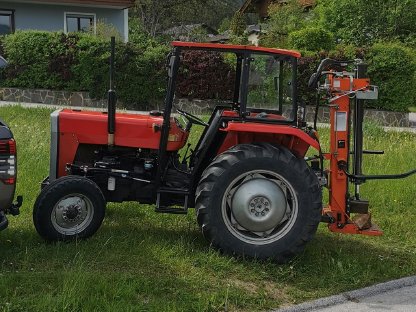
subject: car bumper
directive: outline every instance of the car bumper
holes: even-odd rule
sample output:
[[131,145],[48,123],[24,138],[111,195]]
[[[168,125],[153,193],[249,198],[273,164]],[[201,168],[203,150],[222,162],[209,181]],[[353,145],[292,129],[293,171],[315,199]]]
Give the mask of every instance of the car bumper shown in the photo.
[[1,231],[5,230],[8,226],[9,223],[7,218],[6,213],[11,215],[16,216],[20,214],[20,208],[22,204],[23,200],[22,196],[18,196],[16,202],[11,204],[11,205],[8,209],[4,210],[0,210],[0,231]]
[[0,211],[0,231],[5,230],[8,226],[8,220],[4,212],[2,211]]

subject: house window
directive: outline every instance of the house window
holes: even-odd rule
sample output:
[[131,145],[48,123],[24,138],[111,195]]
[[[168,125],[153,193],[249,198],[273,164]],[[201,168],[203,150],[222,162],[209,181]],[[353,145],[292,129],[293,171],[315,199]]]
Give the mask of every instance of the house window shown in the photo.
[[65,31],[66,33],[71,32],[87,32],[91,30],[93,28],[95,32],[96,18],[95,14],[70,13],[65,13]]
[[0,35],[4,35],[9,34],[14,32],[14,11],[12,10],[0,10]]

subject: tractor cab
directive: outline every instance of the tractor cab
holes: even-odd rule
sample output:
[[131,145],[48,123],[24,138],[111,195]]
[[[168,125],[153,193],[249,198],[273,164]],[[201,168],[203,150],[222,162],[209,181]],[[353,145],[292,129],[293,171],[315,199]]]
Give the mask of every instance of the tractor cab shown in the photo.
[[[183,42],[173,42],[168,64],[169,81],[164,113],[165,125],[174,111],[186,118],[188,122],[186,129],[191,129],[193,124],[203,126],[204,130],[193,152],[189,157],[188,169],[191,174],[190,184],[191,188],[200,177],[207,166],[217,155],[239,144],[249,143],[254,141],[265,142],[276,142],[292,150],[298,158],[303,158],[310,146],[319,149],[319,145],[315,139],[310,136],[304,128],[304,108],[298,106],[297,86],[297,61],[300,56],[299,52],[290,50],[221,44],[214,44]],[[230,66],[229,72],[218,73],[218,80],[225,84],[231,84],[232,89],[229,97],[226,101],[215,107],[208,122],[206,122],[186,111],[177,107],[175,94],[178,80],[183,79],[184,71],[189,77],[196,74],[184,69],[183,54],[202,51],[213,54],[227,61]],[[159,152],[160,163],[166,162],[166,149],[167,127],[162,134]]]
[[[226,108],[249,121],[254,121],[261,119],[273,122],[292,124],[296,124],[297,100],[296,82],[297,60],[300,56],[299,52],[289,50],[266,48],[261,48],[250,46],[240,46],[224,44],[210,44],[183,42],[172,42],[173,49],[169,59],[169,75],[172,87],[167,94],[175,94],[176,83],[178,79],[183,78],[183,55],[195,51],[202,51],[216,55],[224,60],[230,67],[229,72],[218,72],[218,81],[229,85],[230,91],[224,109]],[[195,73],[186,73],[192,77]],[[168,102],[164,104],[169,106]]]

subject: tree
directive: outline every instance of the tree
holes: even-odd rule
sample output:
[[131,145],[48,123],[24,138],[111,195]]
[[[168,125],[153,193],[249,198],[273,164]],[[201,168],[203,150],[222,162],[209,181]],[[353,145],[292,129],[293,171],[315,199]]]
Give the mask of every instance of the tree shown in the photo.
[[355,44],[360,46],[369,45],[379,40],[399,40],[403,41],[407,40],[409,36],[415,36],[416,32],[416,0],[375,0],[371,1],[365,0],[320,0],[316,9],[319,15],[319,21],[322,27],[333,33],[340,42]]
[[288,36],[290,32],[295,31],[301,29],[305,22],[305,14],[304,9],[301,5],[298,0],[292,0],[284,4],[272,4],[269,8],[269,12],[270,18],[268,23],[267,34],[266,38],[263,42],[267,45],[271,46],[286,47],[287,43]]
[[245,31],[247,27],[244,17],[244,15],[238,12],[233,16],[233,17],[230,23],[230,31],[232,35],[232,36],[239,37],[243,36]]
[[160,29],[166,26],[166,18],[171,11],[178,5],[182,5],[188,1],[185,0],[137,0],[134,7],[132,11],[132,15],[138,17],[141,22],[142,28],[150,35],[154,37]]
[[218,28],[218,31],[219,33],[223,33],[229,30],[230,29],[231,21],[229,17],[225,17],[221,22]]
[[289,47],[305,51],[313,51],[318,52],[323,50],[328,51],[334,48],[334,39],[332,33],[324,29],[317,27],[305,27],[300,30],[291,32],[288,37]]
[[221,22],[226,16],[230,16],[239,8],[240,0],[229,0],[225,1],[217,0],[136,0],[135,6],[131,12],[131,16],[140,20],[143,30],[153,37],[163,30],[180,24],[204,23],[217,28]]

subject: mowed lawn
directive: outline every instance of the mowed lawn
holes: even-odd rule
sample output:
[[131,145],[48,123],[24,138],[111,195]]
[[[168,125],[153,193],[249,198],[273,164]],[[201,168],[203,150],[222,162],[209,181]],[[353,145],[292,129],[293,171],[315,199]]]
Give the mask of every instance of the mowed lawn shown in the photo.
[[[370,200],[373,219],[386,233],[381,237],[348,236],[330,233],[322,224],[315,238],[307,247],[305,252],[288,264],[284,265],[229,257],[212,250],[202,236],[197,226],[193,209],[187,216],[162,215],[154,213],[154,207],[133,203],[109,204],[104,224],[95,236],[86,241],[52,244],[45,243],[37,234],[32,223],[32,207],[40,188],[40,183],[48,173],[49,149],[49,115],[52,110],[5,107],[0,109],[0,115],[11,127],[18,143],[19,180],[17,193],[24,195],[24,203],[20,217],[10,219],[10,228],[0,234],[0,311],[264,311],[321,297],[416,273],[416,177],[395,181],[370,181],[362,187],[362,196]],[[387,154],[379,156],[365,156],[365,172],[373,174],[404,172],[416,167],[416,134],[385,132],[375,126],[366,127],[366,149],[384,149]],[[323,130],[322,141],[327,141],[328,130]]]

